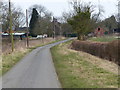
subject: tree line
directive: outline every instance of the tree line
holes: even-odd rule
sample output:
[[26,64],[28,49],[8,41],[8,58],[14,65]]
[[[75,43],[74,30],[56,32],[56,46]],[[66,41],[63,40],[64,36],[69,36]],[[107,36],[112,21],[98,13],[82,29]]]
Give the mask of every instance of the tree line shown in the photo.
[[[23,26],[25,23],[25,16],[21,8],[19,7],[14,7],[16,6],[12,3],[11,7],[12,17],[12,25],[14,29],[18,29],[16,28]],[[6,2],[2,0],[0,2],[0,12],[1,16],[0,14],[1,18],[0,16],[2,27],[2,31],[4,31],[4,32],[8,30],[9,30],[9,23],[10,19],[9,14],[9,7],[8,2]]]
[[[28,18],[30,21],[29,25],[29,29],[30,35],[35,36],[39,34],[41,34],[45,33],[49,35],[50,36],[51,36],[53,32],[52,29],[52,12],[48,11],[44,6],[35,4],[35,5],[30,6],[28,10],[29,17]],[[27,26],[26,25],[26,16],[23,11],[20,7],[16,7],[12,2],[11,6],[12,20],[12,29],[16,31],[20,29],[19,28]],[[0,17],[1,15],[0,20],[2,21],[0,21],[2,25],[2,32],[9,32],[9,25],[10,27],[9,23],[10,19],[9,14],[9,6],[8,2],[6,2],[2,0],[1,2],[0,0],[0,15],[1,13]]]
[[[90,3],[84,3],[79,1],[73,0],[75,1],[71,1],[70,4],[72,7],[71,11],[69,12],[63,12],[63,16],[62,17],[58,17],[57,19],[59,22],[59,26],[61,26],[61,30],[60,33],[65,36],[66,36],[69,34],[77,34],[79,40],[80,39],[84,39],[84,36],[91,32],[93,32],[96,28],[100,26],[101,27],[109,31],[110,32],[112,32],[113,29],[118,27],[118,21],[116,20],[116,16],[112,15],[112,16],[103,20],[100,19],[103,13],[104,15],[104,10],[100,5],[98,12],[99,13],[94,13],[94,6]],[[28,11],[29,15],[29,32],[31,36],[36,36],[42,34],[48,34],[48,36],[52,36],[54,32],[53,31],[54,27],[53,18],[52,12],[51,12],[45,8],[45,7],[41,5],[36,4],[29,7]],[[20,7],[16,7],[13,3],[12,5],[12,25],[15,27],[12,27],[16,30],[20,27],[26,26],[25,25],[26,18],[25,15]],[[8,3],[3,1],[0,1],[0,11],[1,17],[2,29],[5,33],[6,30],[9,30],[9,10]],[[57,25],[55,26],[56,30],[56,34],[57,34],[60,28]]]
[[72,30],[72,33],[76,33],[79,40],[81,40],[79,39],[83,40],[86,38],[84,37],[88,35],[88,33],[93,32],[94,32],[96,28],[100,27],[107,31],[109,32],[107,33],[112,33],[113,31],[113,29],[118,28],[119,28],[119,23],[117,19],[118,16],[112,15],[109,17],[103,20],[101,20],[101,17],[104,13],[104,9],[100,4],[98,8],[98,13],[94,13],[95,9],[95,6],[90,3],[91,2],[87,3],[84,3],[80,1],[75,0],[69,3],[72,5],[72,10],[69,12],[65,12],[63,13],[63,17],[66,22],[66,24],[70,25]]

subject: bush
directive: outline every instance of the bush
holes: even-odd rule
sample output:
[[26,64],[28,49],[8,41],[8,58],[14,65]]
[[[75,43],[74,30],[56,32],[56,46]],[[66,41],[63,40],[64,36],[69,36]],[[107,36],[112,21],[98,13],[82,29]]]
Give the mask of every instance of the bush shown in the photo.
[[72,49],[74,49],[80,51],[86,52],[99,57],[102,58],[112,61],[118,64],[119,66],[120,64],[120,60],[119,62],[120,58],[119,59],[120,52],[120,48],[119,43],[120,45],[120,40],[117,40],[109,43],[105,42],[96,42],[82,41],[80,41],[76,40],[72,42]]

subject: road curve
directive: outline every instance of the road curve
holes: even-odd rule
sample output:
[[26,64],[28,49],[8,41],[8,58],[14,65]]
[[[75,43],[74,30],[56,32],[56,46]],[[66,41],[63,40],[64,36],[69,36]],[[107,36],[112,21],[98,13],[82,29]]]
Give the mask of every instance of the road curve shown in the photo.
[[51,44],[41,47],[39,47],[28,54],[18,63],[9,71],[2,77],[2,88],[60,88],[61,86],[57,77],[51,55],[50,50],[50,48],[61,43],[71,40],[72,39],[69,39],[55,43]]

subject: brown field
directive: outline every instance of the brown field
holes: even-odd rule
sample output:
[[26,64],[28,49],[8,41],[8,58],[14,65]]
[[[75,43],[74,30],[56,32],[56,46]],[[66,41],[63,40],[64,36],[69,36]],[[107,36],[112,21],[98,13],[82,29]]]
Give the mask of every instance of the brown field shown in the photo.
[[[33,39],[29,40],[29,47],[32,47],[42,44],[44,44],[48,43],[55,40],[52,38],[44,38],[43,40],[41,39],[35,39],[31,40]],[[17,51],[22,50],[23,50],[27,48],[26,44],[26,40],[17,40],[15,41],[14,42],[14,46],[15,50],[19,50]],[[2,40],[2,53],[7,54],[11,53],[11,43],[6,40]]]

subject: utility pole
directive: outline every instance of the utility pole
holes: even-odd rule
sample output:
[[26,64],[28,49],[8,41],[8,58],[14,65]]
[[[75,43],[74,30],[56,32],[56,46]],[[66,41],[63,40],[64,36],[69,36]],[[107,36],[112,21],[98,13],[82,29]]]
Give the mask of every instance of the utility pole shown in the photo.
[[10,32],[11,45],[12,53],[14,50],[14,43],[12,31],[12,20],[11,7],[11,1],[9,0],[9,27],[10,31],[9,34]]
[[62,36],[62,27],[60,22],[60,36]]
[[55,18],[53,16],[53,35],[54,33],[53,37],[55,40]]
[[61,23],[59,22],[57,22],[57,26],[59,29],[59,36],[62,36],[62,30]]
[[[1,15],[0,17],[0,33],[1,31],[0,36],[0,62],[2,62],[2,22]],[[0,65],[0,69],[2,69],[2,63]]]
[[27,45],[27,49],[29,46],[29,40],[28,33],[29,35],[28,24],[28,12],[26,8],[26,20],[27,32],[27,39],[26,43]]
[[118,1],[118,28],[120,28],[120,1]]
[[40,20],[38,21],[39,23],[39,29],[41,30],[42,38],[41,37],[42,43],[44,43],[43,33],[44,33],[41,27],[42,23],[41,25],[42,19],[42,15],[41,17],[42,13],[40,10],[40,18],[39,16]]

